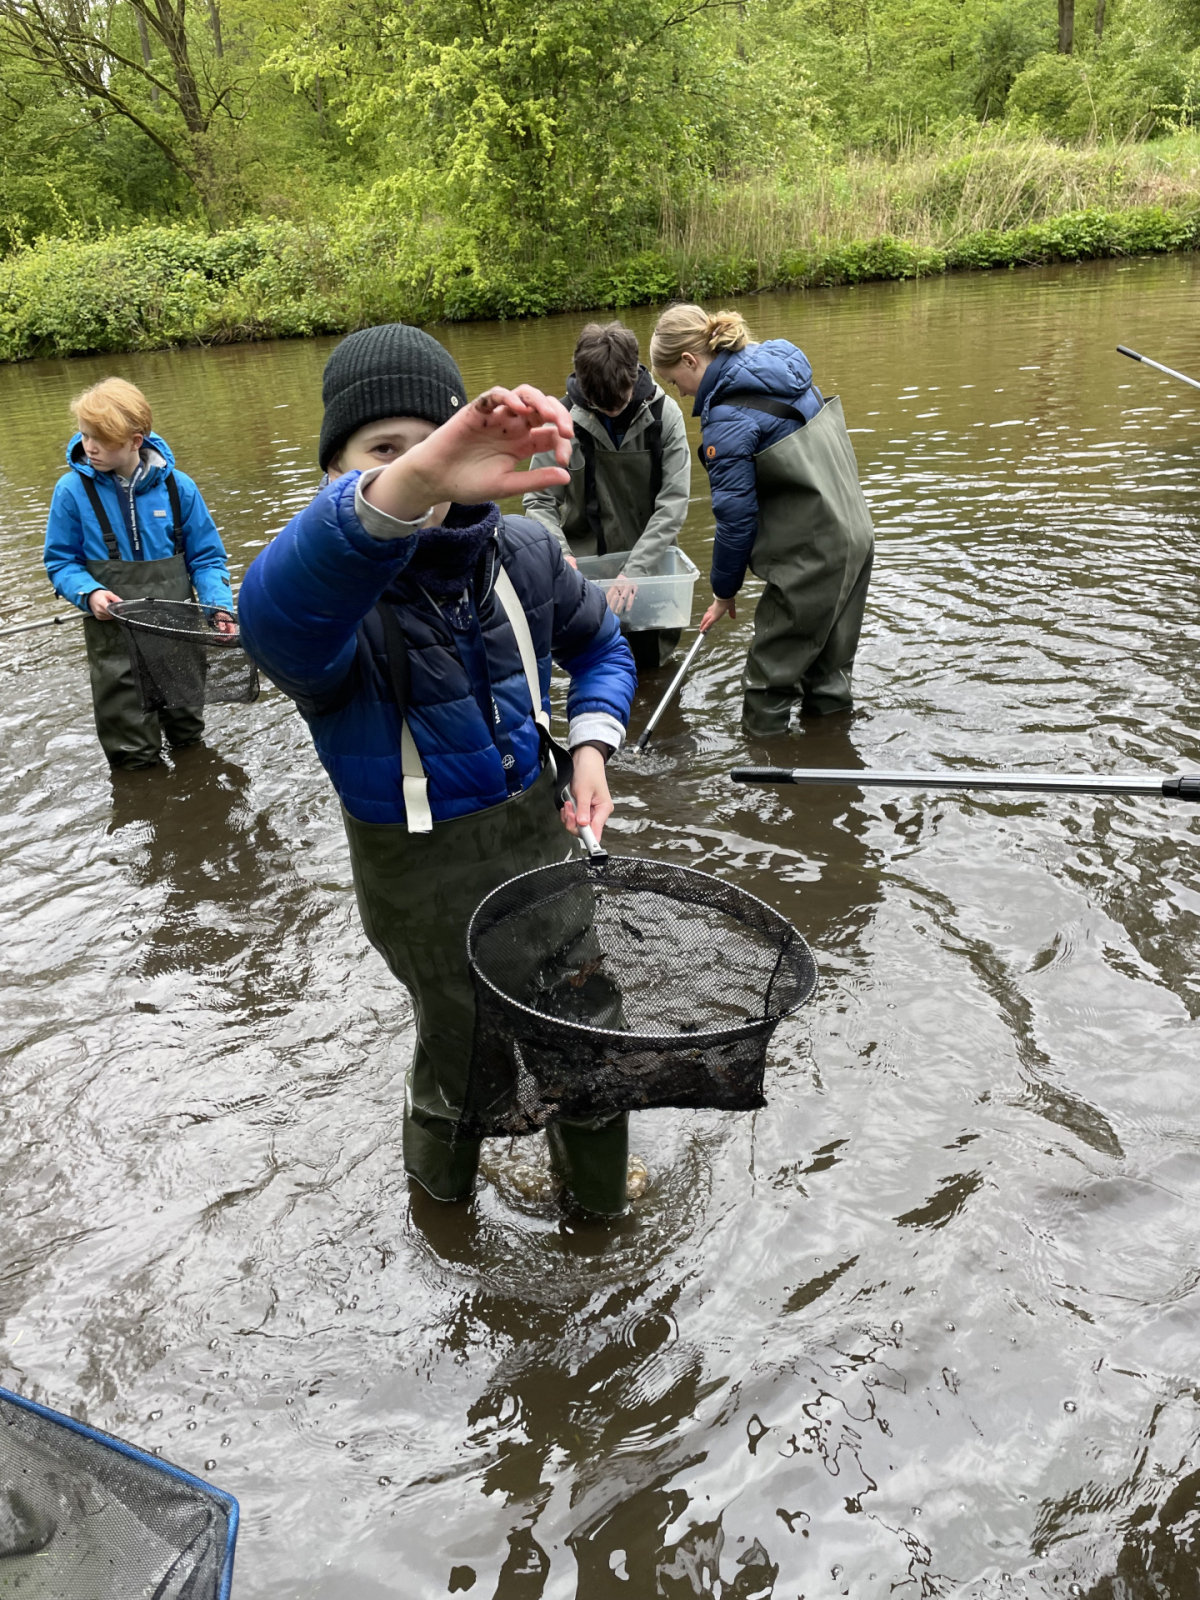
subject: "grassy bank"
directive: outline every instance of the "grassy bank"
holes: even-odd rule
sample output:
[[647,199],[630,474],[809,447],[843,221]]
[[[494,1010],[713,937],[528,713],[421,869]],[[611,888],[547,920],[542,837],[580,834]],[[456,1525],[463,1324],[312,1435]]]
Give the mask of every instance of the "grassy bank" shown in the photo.
[[365,226],[353,213],[321,223],[259,222],[215,235],[150,226],[96,238],[45,239],[0,261],[0,359],[154,349],[176,344],[231,342],[344,331],[381,320],[436,321],[616,308],[683,297],[709,299],[776,287],[798,288],[924,276],[951,271],[1102,258],[1200,247],[1200,136],[1071,150],[1042,139],[982,135],[935,149],[907,151],[895,160],[861,157],[815,165],[803,182],[779,186],[762,177],[695,190],[684,202],[663,201],[659,233],[626,258],[582,264],[536,254],[447,271],[436,225],[413,232],[377,219]]

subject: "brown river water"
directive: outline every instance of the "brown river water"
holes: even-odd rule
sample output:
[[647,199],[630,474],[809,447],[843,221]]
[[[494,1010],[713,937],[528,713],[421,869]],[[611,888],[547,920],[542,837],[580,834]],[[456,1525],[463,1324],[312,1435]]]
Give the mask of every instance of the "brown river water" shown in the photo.
[[[1176,801],[740,789],[727,776],[740,763],[1168,772],[1199,767],[1200,395],[1115,355],[1117,341],[1200,373],[1200,259],[1187,257],[935,280],[742,302],[756,333],[800,342],[825,393],[841,393],[880,538],[853,716],[761,746],[740,737],[738,680],[751,607],[717,633],[645,758],[614,761],[612,845],[728,876],[781,909],[813,942],[822,975],[816,1000],[776,1034],[758,1114],[654,1112],[634,1118],[633,1147],[650,1171],[649,1190],[615,1226],[574,1221],[538,1189],[539,1141],[489,1144],[477,1201],[448,1209],[410,1198],[398,1149],[411,1008],[360,931],[337,804],[300,719],[279,694],[211,711],[209,740],[162,773],[109,776],[93,735],[81,637],[72,627],[0,642],[0,1028],[0,1382],[153,1449],[239,1496],[238,1600],[359,1600],[466,1593],[503,1600],[1086,1595],[1101,1600],[1200,1595],[1200,891],[1195,814]],[[321,368],[334,340],[0,367],[0,608],[6,623],[54,611],[39,552],[75,390],[113,370],[136,380],[223,529],[236,574],[314,491]],[[443,329],[471,389],[524,379],[561,391],[579,318]],[[700,470],[683,543],[706,573],[713,518]],[[636,732],[666,683],[663,674],[638,691]]]

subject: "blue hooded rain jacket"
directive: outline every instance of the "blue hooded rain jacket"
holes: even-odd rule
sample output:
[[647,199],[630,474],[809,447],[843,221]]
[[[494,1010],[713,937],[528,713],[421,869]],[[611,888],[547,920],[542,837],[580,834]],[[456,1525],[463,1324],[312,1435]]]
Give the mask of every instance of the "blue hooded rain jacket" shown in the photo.
[[811,367],[803,352],[786,340],[773,340],[717,355],[706,369],[695,399],[693,414],[701,419],[702,439],[699,457],[709,476],[716,526],[711,575],[713,594],[726,600],[735,596],[742,586],[758,527],[755,456],[796,431],[803,424],[758,411],[721,403],[722,394],[761,394],[796,408],[808,421],[819,412],[824,402],[819,390],[813,385]]
[[107,560],[109,552],[81,479],[94,478],[123,561],[166,559],[176,553],[176,538],[166,478],[174,470],[183,519],[183,555],[197,598],[202,604],[232,609],[233,604],[225,550],[214,522],[194,481],[175,467],[173,454],[161,435],[148,434],[142,451],[143,471],[129,496],[110,473],[97,472],[86,459],[80,433],[75,433],[66,450],[70,470],[54,488],[44,545],[44,563],[54,588],[61,597],[86,612],[88,594],[105,586],[88,572],[85,562]]
[[[539,524],[523,517],[501,517],[494,506],[454,507],[449,517],[462,525],[490,520],[496,527],[476,565],[470,605],[441,606],[404,575],[420,537],[377,538],[364,528],[354,508],[358,473],[351,471],[327,486],[251,564],[239,595],[239,618],[244,646],[271,680],[295,700],[311,731],[316,750],[348,812],[363,823],[403,824],[406,820],[402,788],[401,731],[377,601],[393,606],[406,640],[410,682],[407,719],[425,771],[433,819],[441,821],[484,810],[531,786],[541,771],[539,736],[515,637],[493,590],[497,562],[504,563],[528,621],[537,658],[542,704],[548,710],[552,657],[570,674],[569,743],[595,737],[617,744],[624,733],[637,680],[632,656],[602,592],[566,564],[557,541]],[[516,759],[506,778],[503,749]]]

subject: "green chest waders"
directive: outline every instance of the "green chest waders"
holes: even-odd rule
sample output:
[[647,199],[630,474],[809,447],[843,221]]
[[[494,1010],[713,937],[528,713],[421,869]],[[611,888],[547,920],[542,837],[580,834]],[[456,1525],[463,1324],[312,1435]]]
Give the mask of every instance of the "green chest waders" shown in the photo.
[[[575,557],[625,552],[633,548],[652,517],[662,484],[661,403],[657,402],[657,415],[646,432],[648,448],[641,450],[604,449],[586,429],[578,427],[576,435],[584,460],[572,469],[562,508],[562,529]],[[639,670],[653,670],[669,659],[681,636],[680,629],[653,629],[625,634]]]
[[[566,860],[578,849],[563,828],[555,802],[552,762],[525,792],[475,814],[435,823],[429,816],[415,746],[406,739],[404,759],[407,824],[366,824],[343,810],[357,900],[366,936],[413,998],[418,1037],[408,1081],[403,1136],[405,1170],[438,1200],[457,1200],[471,1193],[479,1163],[479,1141],[453,1139],[464,1100],[473,1046],[475,1003],[466,950],[467,925],[477,906],[494,888],[519,873]],[[557,1123],[547,1130],[552,1162],[581,1205],[608,1215],[625,1209],[628,1147],[627,1116],[605,1123]],[[501,599],[515,630],[518,617],[528,639],[528,626],[514,592]]]
[[[171,745],[177,747],[196,743],[203,735],[204,723],[199,708],[177,708],[155,713],[144,712],[135,684],[124,635],[116,622],[87,617],[84,626],[97,734],[110,764],[116,767],[149,767],[159,763],[164,733]],[[112,559],[86,562],[87,570],[98,582],[124,599],[157,598],[190,602],[194,597],[183,554],[162,559],[135,561]]]
[[755,457],[759,527],[748,565],[767,584],[756,608],[753,640],[743,676],[743,721],[746,732],[763,737],[785,731],[793,704],[799,700],[802,713],[826,715],[852,707],[852,670],[863,618],[873,558],[873,531],[840,401],[834,396],[806,425]]

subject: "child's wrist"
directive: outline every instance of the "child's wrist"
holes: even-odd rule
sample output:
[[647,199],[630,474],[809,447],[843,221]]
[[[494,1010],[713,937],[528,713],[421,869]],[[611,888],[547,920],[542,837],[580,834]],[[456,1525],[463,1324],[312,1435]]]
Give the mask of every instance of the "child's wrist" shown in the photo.
[[433,492],[433,486],[425,483],[417,466],[404,458],[388,466],[362,490],[365,499],[379,510],[399,521],[410,523],[422,521],[443,496]]

